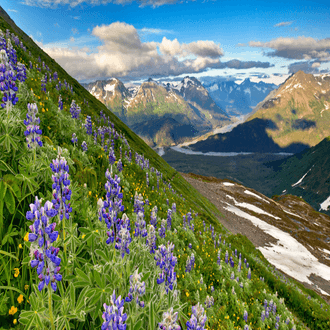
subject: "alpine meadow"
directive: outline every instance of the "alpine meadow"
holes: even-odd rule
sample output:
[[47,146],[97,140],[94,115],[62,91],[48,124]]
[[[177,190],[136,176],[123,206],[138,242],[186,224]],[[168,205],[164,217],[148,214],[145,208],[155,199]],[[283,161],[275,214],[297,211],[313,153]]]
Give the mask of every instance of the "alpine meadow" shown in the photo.
[[225,216],[114,114],[48,55],[24,32],[13,21],[0,6],[0,88],[1,92],[0,131],[0,329],[54,329],[150,330],[263,329],[298,330],[303,329],[330,330],[330,313],[329,302],[312,290],[276,269],[244,235],[231,233],[218,221]]

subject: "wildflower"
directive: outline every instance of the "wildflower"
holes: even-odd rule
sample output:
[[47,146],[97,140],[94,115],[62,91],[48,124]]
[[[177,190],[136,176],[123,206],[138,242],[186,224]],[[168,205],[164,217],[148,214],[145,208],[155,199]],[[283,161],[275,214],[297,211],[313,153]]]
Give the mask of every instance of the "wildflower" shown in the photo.
[[124,171],[123,170],[123,165],[121,160],[120,158],[117,164],[117,170],[120,172]]
[[184,271],[189,272],[194,268],[195,260],[194,254],[192,252],[191,256],[188,256],[186,264],[186,270]]
[[177,262],[177,257],[173,256],[174,244],[169,242],[168,242],[166,247],[163,245],[159,246],[159,248],[155,254],[156,265],[160,267],[161,271],[157,280],[157,284],[162,284],[165,280],[165,284],[166,294],[169,290],[173,290],[173,285],[176,279],[176,272],[174,272],[174,268]]
[[35,116],[38,112],[37,104],[33,103],[33,104],[28,103],[28,112],[26,116],[28,120],[24,120],[24,124],[27,126],[25,131],[24,134],[26,138],[27,145],[29,149],[33,149],[40,145],[40,147],[43,145],[40,136],[42,133],[41,129],[39,128],[40,122],[40,118]]
[[73,132],[71,141],[74,145],[74,147],[76,142],[77,144],[78,139],[75,133],[74,134]]
[[23,249],[22,244],[19,244],[18,248],[19,247],[21,249]]
[[243,320],[244,319],[246,323],[248,318],[248,313],[245,309],[243,316]]
[[86,120],[85,121],[86,134],[88,135],[92,135],[92,121],[90,116],[87,116]]
[[28,290],[29,286],[30,285],[25,285],[24,288],[26,290]]
[[159,235],[161,238],[165,238],[165,234],[166,230],[165,228],[166,224],[167,223],[165,219],[162,219],[161,222],[161,227],[159,229]]
[[20,273],[19,268],[14,268],[14,272],[15,271],[14,277],[18,277],[18,276]]
[[155,253],[156,245],[156,234],[155,229],[153,225],[149,225],[149,229],[147,238],[146,243],[146,244],[149,248],[151,254],[153,254]]
[[211,295],[211,297],[207,296],[206,299],[205,303],[204,303],[206,306],[206,308],[210,308],[213,304],[214,306],[214,299]]
[[59,111],[63,110],[63,102],[61,96],[62,95],[59,95],[58,104],[58,109]]
[[78,119],[79,117],[79,115],[81,111],[80,107],[75,103],[75,100],[72,100],[70,108],[70,112],[73,119]]
[[55,231],[56,223],[50,223],[50,219],[56,215],[56,211],[53,207],[53,203],[49,201],[45,202],[44,207],[41,207],[41,199],[40,201],[36,195],[34,204],[30,204],[31,211],[26,212],[26,216],[27,220],[34,220],[34,224],[30,226],[31,233],[29,235],[29,241],[32,242],[31,248],[35,250],[33,254],[34,258],[31,262],[31,266],[32,268],[36,267],[39,280],[40,280],[38,287],[39,291],[41,291],[46,283],[47,286],[51,281],[51,286],[55,292],[57,288],[56,281],[61,281],[62,275],[58,274],[61,260],[58,256],[59,249],[50,245],[58,238],[58,231]]
[[83,141],[81,146],[84,152],[86,152],[88,148],[87,145],[88,144],[84,141]]
[[109,151],[109,163],[111,166],[115,163],[116,159],[114,151],[112,147],[111,147]]
[[103,313],[102,317],[104,321],[101,328],[103,330],[107,330],[120,329],[124,330],[126,329],[126,325],[125,323],[127,319],[127,314],[123,313],[124,309],[124,299],[121,299],[121,295],[116,299],[115,289],[112,296],[111,297],[110,304],[108,307],[104,302],[103,306],[105,310]]
[[121,257],[123,258],[125,254],[125,251],[128,255],[129,253],[129,247],[128,247],[131,241],[130,233],[128,229],[124,226],[122,226],[119,231],[116,244],[115,243],[115,248],[121,251]]
[[251,280],[251,270],[249,267],[248,272],[247,278]]
[[17,299],[18,303],[21,304],[24,299],[22,294],[21,293]]
[[130,276],[130,287],[128,297],[124,298],[126,302],[131,302],[135,297],[136,302],[140,307],[144,307],[144,302],[140,301],[139,297],[145,294],[145,282],[141,282],[142,274],[138,273],[138,269],[136,269],[134,273]]
[[13,322],[14,325],[18,324],[17,323],[17,319],[14,319]]
[[182,328],[175,322],[177,322],[178,314],[178,312],[173,313],[173,307],[171,307],[168,311],[163,314],[163,318],[161,322],[159,324],[159,329],[164,330],[179,330]]
[[9,315],[13,315],[17,312],[17,308],[13,306],[12,306],[10,310],[9,311]]
[[152,210],[150,218],[150,224],[153,225],[153,226],[156,230],[157,226],[157,214],[158,210],[156,205],[155,205]]
[[198,301],[197,305],[193,306],[192,309],[192,314],[190,320],[186,322],[187,328],[187,330],[206,330],[205,325],[205,324],[207,320],[206,314],[204,311],[204,309],[200,303]]

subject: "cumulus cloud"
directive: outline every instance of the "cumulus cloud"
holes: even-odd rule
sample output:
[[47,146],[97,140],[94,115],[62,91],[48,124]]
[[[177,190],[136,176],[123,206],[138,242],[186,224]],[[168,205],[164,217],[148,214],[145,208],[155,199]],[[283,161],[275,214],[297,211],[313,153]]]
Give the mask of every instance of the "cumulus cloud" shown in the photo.
[[71,7],[75,7],[82,4],[93,5],[93,6],[100,5],[105,5],[109,3],[119,4],[123,5],[133,3],[131,2],[136,2],[140,4],[140,7],[150,6],[154,8],[166,5],[181,3],[191,1],[196,1],[194,0],[184,0],[186,1],[180,0],[23,0],[22,4],[28,5],[29,6],[33,6],[45,8],[50,8],[54,9],[58,7],[58,5],[68,5]]
[[300,70],[304,71],[306,73],[316,74],[319,73],[319,69],[317,68],[321,65],[320,64],[319,62],[313,62],[305,61],[303,62],[297,62],[293,63],[288,66],[289,74],[298,72]]
[[[238,60],[233,60],[226,62],[221,62],[219,57],[223,55],[223,52],[219,45],[211,41],[200,41],[192,42],[187,44],[181,43],[176,39],[170,40],[164,37],[161,43],[153,42],[142,42],[136,29],[131,25],[120,22],[116,22],[109,25],[104,25],[93,27],[91,38],[98,38],[102,45],[97,47],[93,53],[90,53],[88,49],[68,47],[60,47],[55,44],[43,46],[44,50],[53,58],[68,72],[78,80],[102,79],[114,76],[118,77],[135,78],[154,76],[154,77],[175,76],[183,74],[191,74],[205,71],[212,68],[228,68],[243,69],[255,67],[270,67],[270,63],[247,61],[249,62],[242,62]],[[75,45],[79,44],[76,39]]]
[[185,57],[189,55],[192,55],[204,57],[219,58],[217,57],[223,56],[223,51],[220,47],[220,45],[215,43],[212,41],[202,41],[200,40],[196,42],[192,42],[188,44],[182,43],[180,44],[176,38],[172,41],[163,36],[163,39],[159,46],[159,50],[164,54],[174,56]]
[[274,50],[266,53],[267,56],[272,57],[280,57],[289,59],[306,60],[316,60],[324,62],[330,61],[330,38],[320,39],[320,40],[309,37],[302,37],[295,38],[282,38],[282,37],[272,40],[268,42],[252,41],[249,42],[249,46],[254,47],[267,48],[271,48]]
[[279,27],[288,26],[292,24],[294,22],[292,21],[288,21],[286,22],[281,22],[274,25],[274,27]]

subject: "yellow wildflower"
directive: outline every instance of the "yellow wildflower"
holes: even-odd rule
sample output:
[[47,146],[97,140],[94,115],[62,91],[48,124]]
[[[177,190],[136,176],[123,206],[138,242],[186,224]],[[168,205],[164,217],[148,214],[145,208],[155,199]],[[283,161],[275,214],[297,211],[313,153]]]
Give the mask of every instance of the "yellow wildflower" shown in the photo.
[[84,233],[82,236],[82,239],[84,239],[86,235]]
[[18,277],[19,273],[20,273],[19,268],[14,268],[15,272],[14,277]]
[[26,284],[24,287],[24,288],[26,291],[29,287],[30,286]]
[[97,233],[98,233],[98,230],[94,231]]
[[14,325],[17,324],[17,319],[14,319],[13,322]]
[[18,248],[19,247],[21,250],[23,248],[22,245],[23,244],[19,244]]
[[12,306],[10,310],[9,311],[9,315],[13,315],[17,312],[17,308],[13,306]]
[[186,291],[186,296],[189,297],[189,293],[187,292]]
[[22,294],[21,293],[17,299],[18,303],[21,304],[24,299]]
[[91,191],[89,191],[89,197],[91,195]]
[[27,232],[24,237],[24,241],[29,241],[29,233]]

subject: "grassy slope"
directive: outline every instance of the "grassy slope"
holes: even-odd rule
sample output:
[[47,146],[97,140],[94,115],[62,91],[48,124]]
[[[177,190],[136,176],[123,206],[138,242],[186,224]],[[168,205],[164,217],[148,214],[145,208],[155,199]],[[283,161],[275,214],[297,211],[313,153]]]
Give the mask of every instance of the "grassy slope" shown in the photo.
[[[235,247],[246,257],[254,272],[252,291],[239,295],[241,302],[229,294],[231,290],[228,274],[220,273],[212,261],[217,257],[212,245],[209,231],[198,237],[199,246],[203,244],[203,240],[208,240],[204,248],[197,246],[196,253],[198,260],[204,260],[202,268],[195,272],[203,275],[208,292],[213,282],[220,295],[216,298],[219,309],[211,313],[216,318],[211,323],[216,330],[221,324],[223,328],[234,329],[235,322],[243,328],[242,317],[243,307],[242,302],[249,304],[252,312],[251,322],[261,325],[257,315],[253,316],[253,312],[258,310],[253,308],[252,298],[256,295],[261,299],[266,298],[270,300],[276,290],[285,299],[287,306],[300,318],[312,328],[326,329],[327,320],[325,311],[320,309],[319,304],[320,299],[313,291],[303,289],[301,294],[291,285],[277,278],[278,274],[272,269],[259,252],[254,250],[253,245],[243,236],[227,236],[226,241],[232,244],[231,248],[225,247],[231,252]],[[172,202],[176,201],[178,206],[185,212],[191,208],[199,213],[200,217],[196,221],[196,231],[203,231],[201,219],[205,220],[208,227],[212,223],[217,233],[225,231],[218,223],[215,216],[216,208],[190,185],[172,168],[102,104],[93,97],[74,79],[67,74],[56,62],[51,59],[22,32],[11,22],[5,21],[1,14],[0,25],[1,30],[12,29],[22,39],[27,49],[27,53],[31,51],[35,65],[38,55],[54,71],[58,72],[60,80],[66,79],[69,84],[73,85],[74,93],[74,98],[81,107],[84,115],[97,116],[101,110],[106,114],[115,125],[117,131],[124,133],[132,149],[150,160],[150,165],[162,172],[165,180],[171,183],[174,189],[185,197],[184,201],[167,190]],[[104,181],[104,171],[107,165],[104,153],[97,147],[90,146],[87,156],[73,150],[69,141],[72,131],[61,136],[58,126],[67,124],[63,118],[69,117],[67,113],[73,96],[68,92],[61,92],[64,103],[64,110],[62,115],[57,113],[57,92],[52,88],[49,98],[40,93],[40,80],[42,75],[34,70],[28,72],[28,79],[24,86],[20,86],[21,93],[25,92],[26,100],[21,97],[18,106],[26,109],[26,102],[37,101],[47,110],[40,112],[45,147],[54,159],[57,153],[50,150],[60,144],[69,149],[71,154],[73,174],[72,178],[80,184],[74,188],[81,191],[82,183],[88,181],[88,186],[92,191],[91,196],[105,194],[102,185]],[[150,189],[145,187],[145,175],[135,164],[131,169],[127,169],[126,187],[131,195],[137,187],[153,196],[152,202],[157,201],[157,197]],[[188,297],[186,286],[196,283],[188,283],[178,280],[181,293]],[[28,66],[29,56],[18,50],[18,58]],[[182,251],[185,244],[185,233],[177,226],[178,230],[182,233],[182,241],[176,242]],[[195,296],[188,299],[184,296],[182,300],[194,305],[198,300]],[[180,270],[179,275],[184,275],[184,262],[180,262]],[[215,278],[226,279],[223,285],[215,282]],[[87,202],[95,206],[96,199],[90,197]],[[75,126],[81,138],[84,129]],[[162,194],[158,203],[164,203],[165,194]],[[160,215],[165,216],[166,204],[161,204],[164,210]],[[85,212],[75,205],[75,212]],[[258,280],[258,276],[265,277],[265,283]],[[314,298],[311,302],[306,296],[306,292]],[[49,181],[45,180],[44,189],[49,185]],[[84,99],[88,100],[89,106],[83,103]],[[26,208],[22,208],[23,220]],[[240,316],[241,320],[236,319],[235,313]],[[82,201],[76,200],[76,202],[83,206]],[[31,87],[36,95],[30,93]],[[261,293],[264,288],[268,294]],[[295,324],[301,324],[298,318]],[[115,148],[118,154],[118,143]],[[74,123],[71,119],[67,123]],[[131,210],[132,204],[127,208]],[[214,282],[212,276],[215,272]]]

